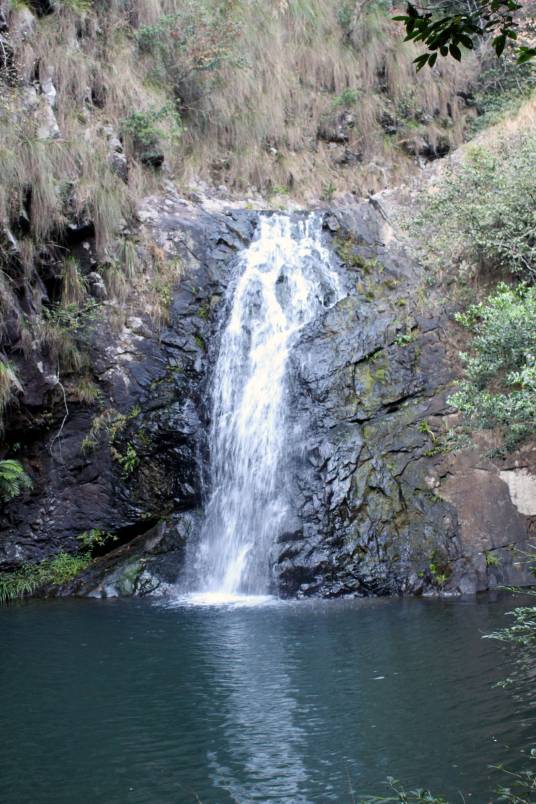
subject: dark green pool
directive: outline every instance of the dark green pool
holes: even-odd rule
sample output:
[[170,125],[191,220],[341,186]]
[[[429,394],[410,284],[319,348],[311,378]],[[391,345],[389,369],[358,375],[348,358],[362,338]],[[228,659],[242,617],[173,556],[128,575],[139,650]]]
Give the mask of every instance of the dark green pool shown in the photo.
[[507,623],[503,613],[514,605],[508,601],[389,601],[289,603],[239,608],[164,606],[132,601],[38,601],[0,609],[0,735],[0,800],[5,804],[177,804],[181,802],[353,802],[362,794],[382,791],[382,781],[391,774],[409,785],[427,784],[455,801],[486,802],[501,776],[488,766],[501,760],[522,767],[522,753],[534,733],[535,713],[523,696],[492,686],[512,669],[509,649],[480,635]]

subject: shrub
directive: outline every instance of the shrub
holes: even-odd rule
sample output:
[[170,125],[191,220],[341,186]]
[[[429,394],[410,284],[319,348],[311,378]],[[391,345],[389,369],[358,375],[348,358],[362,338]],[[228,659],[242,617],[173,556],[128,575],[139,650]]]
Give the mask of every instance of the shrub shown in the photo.
[[512,273],[527,278],[536,278],[536,211],[534,205],[536,190],[536,138],[533,134],[500,141],[493,150],[480,147],[469,148],[467,159],[448,173],[441,182],[426,195],[419,215],[415,221],[415,231],[421,239],[428,242],[426,255],[428,262],[440,261],[443,266],[468,260],[477,264],[480,268],[501,275]]
[[359,96],[359,90],[355,89],[348,88],[343,90],[340,94],[335,96],[333,100],[333,108],[344,107],[348,107],[352,106],[356,103]]
[[478,89],[475,95],[475,102],[481,114],[470,123],[469,132],[473,135],[509,116],[511,117],[515,114],[536,88],[536,68],[533,62],[519,65],[510,53],[501,60],[493,59],[489,66],[485,66],[479,78]]
[[122,468],[124,478],[128,478],[136,470],[140,463],[140,459],[133,444],[129,442],[124,453],[120,453],[118,450],[114,449],[112,453],[115,460],[119,463]]
[[449,402],[464,414],[476,428],[486,429],[498,427],[502,429],[506,449],[512,449],[522,440],[536,433],[536,288],[521,284],[513,288],[501,282],[494,293],[483,303],[472,305],[465,313],[456,315],[456,320],[473,334],[470,353],[462,353],[461,357],[465,365],[465,377],[454,394],[450,397]]
[[[140,52],[150,57],[151,76],[157,83],[173,85],[176,98],[187,105],[203,91],[198,76],[202,73],[210,73],[213,80],[221,64],[231,57],[233,44],[238,30],[233,17],[234,0],[221,0],[215,3],[200,2],[196,0],[185,0],[175,13],[161,16],[155,24],[142,26],[137,30],[136,36]],[[209,81],[204,84],[211,86]]]
[[0,500],[8,501],[19,495],[24,491],[32,487],[32,482],[20,462],[12,459],[0,460]]
[[121,129],[124,136],[130,140],[131,146],[135,153],[145,162],[151,161],[158,152],[159,144],[165,140],[173,142],[179,139],[182,129],[182,122],[179,113],[173,103],[167,103],[158,110],[154,109],[149,111],[136,111],[124,118],[121,123]]

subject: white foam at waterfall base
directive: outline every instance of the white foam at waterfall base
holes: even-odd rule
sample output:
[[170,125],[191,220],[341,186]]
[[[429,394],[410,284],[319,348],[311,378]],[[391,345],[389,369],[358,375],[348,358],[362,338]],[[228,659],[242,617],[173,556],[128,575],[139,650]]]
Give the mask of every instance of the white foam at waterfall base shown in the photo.
[[282,602],[280,599],[271,595],[252,595],[236,593],[214,592],[194,592],[192,593],[180,596],[172,600],[172,605],[191,606],[225,608],[247,608],[264,606],[277,604]]
[[270,586],[270,549],[281,529],[287,510],[285,482],[286,459],[292,447],[287,418],[286,392],[289,355],[303,327],[342,296],[338,275],[331,264],[329,252],[323,244],[321,217],[312,215],[297,220],[284,215],[261,216],[257,237],[243,253],[236,282],[229,292],[227,321],[222,332],[219,351],[212,382],[212,423],[209,435],[210,457],[210,494],[199,541],[188,560],[194,580],[190,602],[225,604],[237,600],[237,596],[266,599]]

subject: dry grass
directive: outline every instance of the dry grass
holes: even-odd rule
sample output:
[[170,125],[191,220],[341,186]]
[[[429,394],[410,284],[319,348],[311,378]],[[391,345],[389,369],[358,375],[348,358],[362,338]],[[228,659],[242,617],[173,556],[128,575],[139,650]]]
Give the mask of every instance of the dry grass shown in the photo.
[[[233,18],[235,35],[230,53],[215,70],[191,71],[188,103],[182,100],[187,129],[180,144],[162,141],[169,169],[185,181],[198,176],[241,190],[251,186],[268,194],[276,187],[286,187],[294,196],[319,195],[326,185],[363,192],[400,179],[413,169],[414,163],[407,148],[424,136],[432,145],[441,138],[456,146],[461,140],[465,112],[457,95],[476,73],[476,59],[468,55],[461,66],[447,59],[436,70],[414,75],[414,46],[402,43],[400,26],[390,20],[390,12],[381,4],[368,3],[352,19],[351,30],[341,24],[341,12],[352,5],[345,0],[292,0],[267,4],[242,0],[227,3],[227,15]],[[27,80],[36,74],[52,77],[58,92],[56,112],[63,138],[59,143],[36,144],[30,133],[18,134],[27,142],[22,166],[11,166],[14,186],[25,187],[29,176],[37,189],[32,211],[32,225],[36,238],[46,237],[52,225],[61,225],[64,212],[55,187],[59,179],[81,171],[84,183],[75,202],[95,216],[101,254],[138,198],[151,174],[142,170],[126,190],[109,168],[102,124],[110,124],[119,132],[122,120],[134,111],[149,112],[160,109],[171,97],[173,88],[153,79],[154,57],[137,49],[135,29],[160,22],[163,15],[181,15],[186,22],[215,14],[223,0],[201,0],[192,6],[191,0],[113,0],[86,14],[65,10],[41,19],[34,35],[19,45],[18,59],[22,76]],[[355,91],[357,100],[346,107],[355,120],[346,148],[362,160],[342,167],[337,162],[345,149],[319,139],[319,130],[334,125],[344,108],[336,108],[336,98],[347,89]],[[399,133],[387,138],[380,122],[387,115],[399,122]],[[176,59],[187,57],[180,49]],[[200,38],[207,33],[200,24]]]
[[[457,92],[465,88],[476,72],[476,59],[469,55],[461,66],[447,59],[438,69],[416,75],[412,61],[416,53],[414,46],[403,43],[399,26],[391,21],[389,14],[373,6],[362,12],[352,34],[346,38],[336,14],[344,4],[322,0],[291,0],[277,8],[250,3],[241,5],[241,36],[236,45],[238,64],[228,63],[222,70],[217,88],[190,113],[193,120],[184,139],[187,146],[186,169],[192,176],[199,173],[240,189],[252,184],[263,192],[274,186],[287,187],[293,194],[319,193],[322,187],[332,182],[340,189],[356,189],[361,192],[398,180],[415,166],[402,145],[425,134],[432,143],[441,135],[454,145],[461,141],[464,113]],[[357,100],[346,108],[356,119],[346,148],[360,154],[362,162],[352,167],[339,168],[333,161],[341,150],[317,138],[320,127],[336,122],[338,112],[333,103],[346,89],[355,91]],[[401,134],[386,138],[380,121],[387,113],[400,124]]]
[[[457,95],[476,74],[477,62],[471,55],[460,65],[446,59],[438,68],[415,75],[413,46],[403,44],[400,28],[380,4],[369,3],[347,23],[341,24],[341,11],[351,6],[350,0],[280,0],[270,3],[240,0],[93,0],[85,11],[62,4],[56,13],[39,18],[29,36],[12,40],[20,83],[0,86],[0,311],[3,322],[8,314],[19,317],[19,348],[26,354],[39,342],[52,360],[73,371],[83,367],[84,359],[71,334],[52,317],[40,318],[42,294],[34,269],[44,243],[57,255],[68,222],[94,223],[98,266],[107,288],[110,314],[122,325],[132,299],[140,300],[157,325],[165,323],[173,286],[179,279],[182,268],[163,259],[150,244],[136,243],[131,234],[140,197],[156,191],[162,176],[142,165],[128,139],[125,144],[129,161],[128,184],[114,171],[109,154],[109,132],[120,133],[125,119],[134,112],[151,115],[179,99],[185,128],[179,143],[171,136],[172,121],[158,121],[167,175],[185,184],[198,176],[240,192],[252,186],[269,196],[280,191],[305,200],[347,189],[361,194],[401,180],[414,170],[415,161],[407,151],[420,140],[460,142],[465,112]],[[187,46],[180,45],[175,56],[183,60],[181,98],[176,99],[177,86],[158,73],[155,54],[139,48],[137,36],[142,26],[160,24],[163,15],[176,15],[186,25],[194,25]],[[86,287],[78,266],[66,260],[61,277],[62,295],[53,301],[65,307],[84,305]],[[46,139],[38,130],[47,101],[27,87],[50,77],[56,89],[55,112],[61,135]],[[342,114],[352,115],[347,144],[328,143],[320,134],[337,124]],[[24,281],[38,321],[26,327],[15,299]],[[20,242],[16,270],[1,229],[11,227]],[[222,27],[222,47],[213,41],[218,29],[210,23],[224,8],[230,25]],[[197,69],[196,58],[212,50],[218,54],[213,69]],[[396,123],[396,133],[387,137],[383,125],[387,116]],[[345,151],[358,155],[351,164],[339,164]]]
[[65,259],[62,275],[62,289],[61,302],[63,306],[74,305],[78,307],[87,297],[87,289],[85,281],[80,272],[77,261],[72,257]]
[[22,387],[13,367],[8,363],[0,360],[0,435],[3,431],[4,421],[4,416],[6,409],[15,397],[16,393],[22,391]]

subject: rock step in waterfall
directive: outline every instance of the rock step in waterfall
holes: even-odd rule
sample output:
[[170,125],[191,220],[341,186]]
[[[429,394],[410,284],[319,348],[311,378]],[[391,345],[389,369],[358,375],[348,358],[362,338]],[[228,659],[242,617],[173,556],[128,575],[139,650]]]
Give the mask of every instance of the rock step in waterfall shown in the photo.
[[322,221],[320,215],[294,217],[276,214],[261,216],[257,237],[241,256],[236,279],[229,288],[224,325],[212,381],[212,412],[210,434],[210,494],[199,541],[189,558],[191,586],[199,600],[222,600],[239,595],[266,595],[270,590],[270,550],[283,525],[288,503],[285,490],[286,460],[291,444],[285,394],[290,353],[302,330],[321,310],[334,304],[342,295],[341,283],[328,250],[322,243]]

